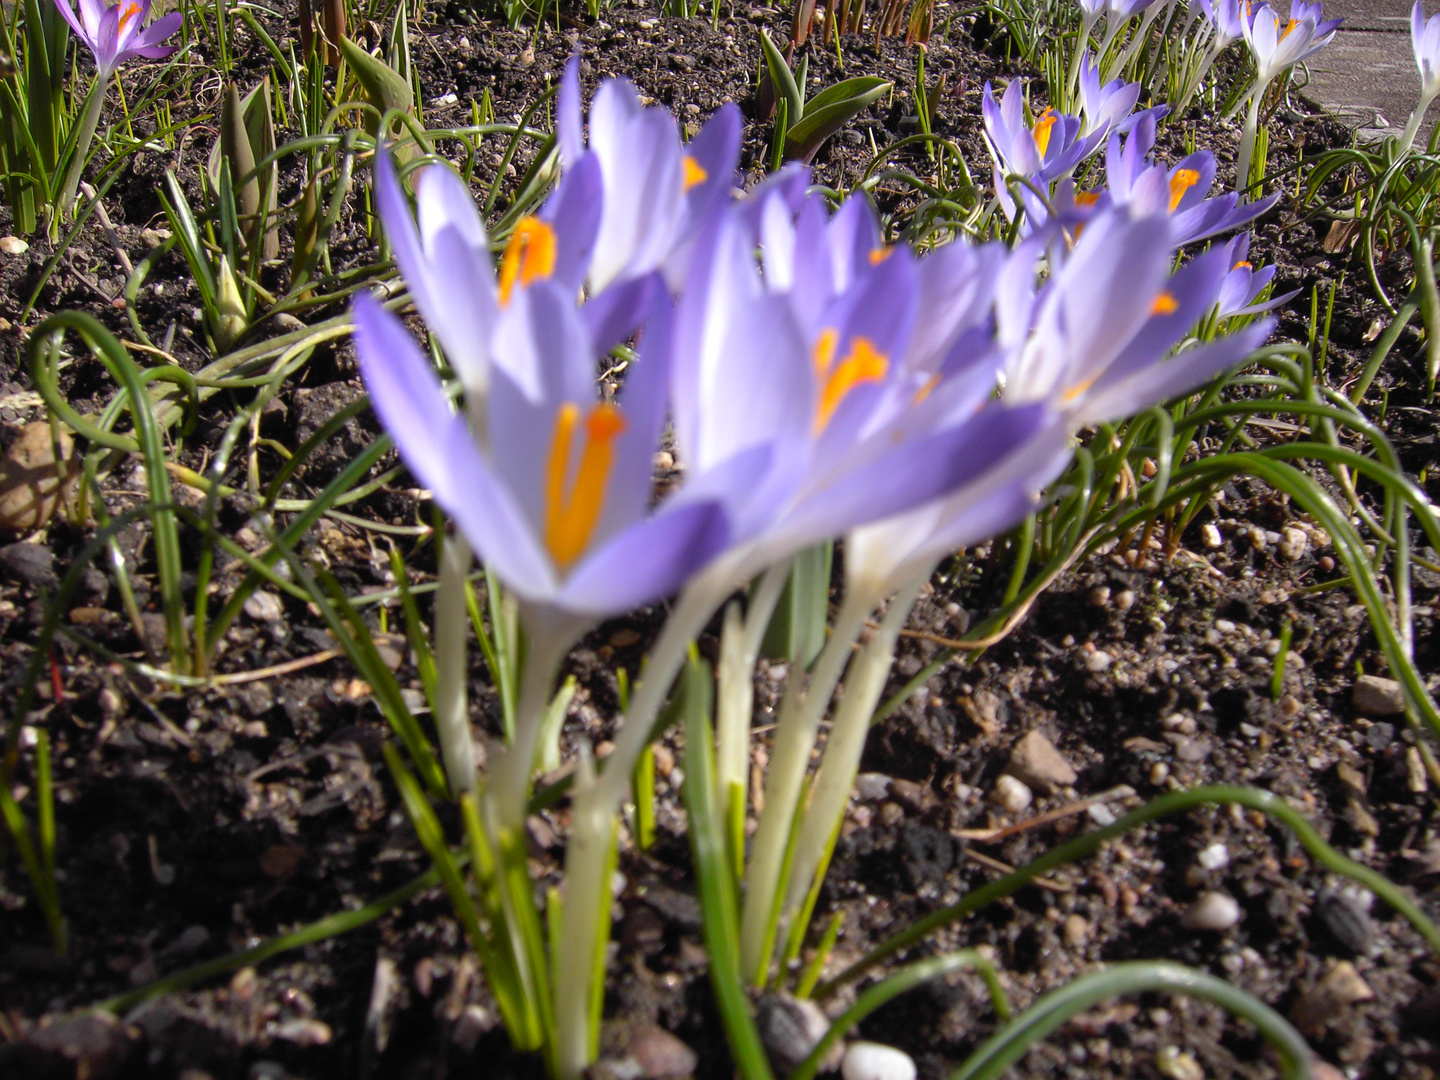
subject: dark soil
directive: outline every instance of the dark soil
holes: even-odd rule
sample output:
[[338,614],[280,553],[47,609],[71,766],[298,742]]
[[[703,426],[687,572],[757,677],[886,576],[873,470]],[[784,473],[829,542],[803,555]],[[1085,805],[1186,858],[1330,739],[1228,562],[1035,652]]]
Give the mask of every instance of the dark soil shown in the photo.
[[[17,858],[0,865],[0,1076],[82,1076],[55,1047],[93,1045],[89,1077],[535,1076],[537,1061],[508,1054],[493,1001],[438,888],[360,928],[134,1007],[113,1024],[69,1015],[81,1008],[384,895],[429,869],[380,756],[388,726],[312,607],[269,593],[228,632],[217,668],[230,676],[295,661],[285,674],[180,693],[61,637],[20,742],[48,730],[55,764],[58,872],[71,947],[56,956]],[[844,916],[832,971],[897,929],[1090,826],[1163,791],[1207,783],[1253,784],[1289,799],[1342,851],[1411,888],[1432,918],[1440,918],[1440,847],[1435,796],[1400,717],[1360,717],[1350,701],[1357,672],[1384,673],[1364,612],[1347,590],[1305,591],[1342,573],[1319,530],[1260,483],[1235,482],[1167,559],[1160,550],[1108,550],[1062,576],[1012,636],[968,664],[953,662],[874,730],[865,758],[869,797],[856,797],[816,916]],[[1288,832],[1258,816],[1216,806],[1151,826],[938,934],[924,949],[988,948],[1016,1008],[1105,961],[1164,957],[1211,971],[1297,1017],[1343,961],[1368,989],[1307,1028],[1316,1052],[1352,1077],[1425,1080],[1440,1071],[1440,961],[1402,918],[1319,869]],[[515,34],[451,8],[413,25],[428,127],[467,123],[472,103],[488,90],[497,118],[518,117],[580,49],[587,94],[605,75],[625,74],[689,126],[732,99],[747,112],[744,169],[759,179],[770,128],[753,120],[758,26],[783,34],[789,15],[769,8],[728,7],[716,30],[624,0],[595,23],[565,15],[537,31]],[[624,850],[606,1009],[606,1049],[616,1056],[658,1024],[700,1052],[699,1076],[718,1079],[732,1072],[708,984],[678,786],[684,750],[672,733],[658,757],[659,837],[652,851]],[[1254,1032],[1211,1007],[1152,994],[1097,1010],[1063,1028],[1016,1066],[1024,1077],[1272,1076],[1276,1069]],[[130,339],[112,242],[91,224],[45,277],[53,247],[36,237],[25,254],[0,256],[0,422],[9,430],[42,416],[24,361],[26,332],[48,313],[78,307]],[[1336,295],[1325,376],[1342,388],[1364,362],[1379,308],[1356,261],[1321,249],[1330,224],[1288,200],[1257,227],[1251,259],[1280,264],[1279,289],[1304,288],[1281,321],[1278,339],[1307,340],[1312,292]],[[965,975],[914,990],[867,1020],[861,1034],[909,1050],[925,1078],[943,1077],[998,1026],[983,982]],[[93,532],[59,522],[0,553],[0,649],[6,693],[18,694],[54,586]],[[936,130],[958,142],[978,179],[990,171],[978,133],[982,85],[1021,74],[957,4],[939,3],[926,71],[947,77]],[[836,189],[857,184],[877,148],[912,130],[915,53],[897,39],[845,41],[843,74],[885,74],[897,89],[820,152],[817,176]],[[162,641],[149,538],[139,525],[122,537],[143,613],[141,641],[107,575],[89,570],[63,617],[67,627],[140,662]],[[917,609],[891,688],[897,690],[1004,590],[1005,562],[982,551],[946,570]],[[202,126],[169,148],[137,154],[105,196],[117,244],[137,260],[159,241],[158,187],[170,168],[194,198],[213,130]],[[618,710],[615,669],[636,670],[663,613],[650,610],[599,628],[573,654],[572,732],[602,743]],[[262,416],[261,436],[295,448],[361,392],[347,343],[319,350]],[[1017,821],[988,799],[1017,739],[1043,731],[1077,771],[1075,782],[1041,794],[1020,819],[1109,793],[1093,808],[987,841],[986,830]],[[1411,330],[1370,392],[1405,465],[1434,496],[1438,451]],[[186,368],[207,363],[189,271],[175,252],[159,260],[137,302],[140,322]],[[351,596],[393,586],[384,537],[328,518],[309,541]],[[1349,140],[1343,128],[1285,105],[1273,123],[1272,165]],[[292,481],[296,498],[315,493],[378,433],[368,415],[350,422]],[[220,440],[239,398],[211,397],[175,458],[198,470]],[[403,476],[346,513],[395,526],[429,521]],[[360,199],[353,199],[331,242],[337,270],[375,258]],[[383,656],[410,692],[421,686],[396,607],[372,624]],[[1238,900],[1242,919],[1224,932],[1182,929],[1181,914],[1207,889]],[[115,390],[99,363],[77,359],[61,383],[78,410],[97,410]],[[556,875],[567,821],[563,804],[532,821],[533,868]],[[1437,578],[1421,572],[1416,585],[1416,661],[1432,671]],[[1179,154],[1185,131],[1230,161],[1238,130],[1204,117],[1168,131],[1167,153]],[[491,739],[501,734],[498,698],[478,664],[471,688],[475,723]],[[111,515],[144,502],[144,475],[125,463],[107,481]],[[197,47],[186,109],[213,115],[220,88]],[[246,548],[263,546],[243,499],[222,501],[221,524]],[[777,705],[783,666],[761,664],[757,724]],[[812,86],[843,77],[832,49],[812,49]],[[1285,624],[1295,633],[1278,698],[1270,689]],[[252,82],[265,67],[243,33],[233,47]],[[883,184],[875,193],[884,210],[904,212],[911,196]],[[243,574],[235,560],[217,569],[217,605]],[[1382,279],[1395,288],[1408,272],[1402,255],[1382,259]],[[430,549],[409,557],[413,585],[429,581]],[[22,806],[33,808],[25,754],[16,783]],[[476,169],[488,181],[504,147],[496,141]],[[923,175],[930,167],[918,149],[898,162]],[[282,175],[282,200],[297,198],[300,174]],[[282,462],[262,449],[256,465],[267,478]]]

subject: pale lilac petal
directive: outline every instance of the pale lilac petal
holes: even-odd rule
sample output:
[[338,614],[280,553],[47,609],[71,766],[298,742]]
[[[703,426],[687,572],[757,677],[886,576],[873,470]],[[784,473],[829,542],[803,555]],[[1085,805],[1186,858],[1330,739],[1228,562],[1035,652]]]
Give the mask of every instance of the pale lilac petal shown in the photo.
[[621,532],[582,560],[564,583],[557,601],[567,610],[604,616],[648,605],[673,592],[724,547],[729,537],[725,515],[716,504],[699,503],[660,513]]
[[353,304],[356,349],[361,371],[375,411],[416,480],[433,492],[438,503],[450,514],[480,556],[518,592],[527,597],[543,597],[555,589],[554,571],[517,506],[491,471],[462,418],[453,413],[432,370],[401,322],[364,293]]
[[[88,44],[92,35],[82,23],[80,18],[71,6],[68,0],[54,0],[55,6],[77,36]],[[87,1],[82,0],[82,11]],[[99,2],[97,0],[87,0],[91,3]]]
[[584,151],[584,136],[579,76],[580,58],[578,52],[572,54],[566,65],[559,89],[557,104],[557,125],[560,156],[562,170],[571,169],[578,163]]

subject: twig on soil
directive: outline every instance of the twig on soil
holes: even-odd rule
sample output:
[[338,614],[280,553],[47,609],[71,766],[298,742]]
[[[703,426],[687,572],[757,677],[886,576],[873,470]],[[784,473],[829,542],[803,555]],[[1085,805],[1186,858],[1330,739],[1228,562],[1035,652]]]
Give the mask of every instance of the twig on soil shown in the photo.
[[951,832],[957,838],[985,843],[991,843],[1088,810],[1092,806],[1126,799],[1136,795],[1135,790],[1128,785],[1120,785],[1106,791],[1008,826],[991,829],[965,829]]
[[[1006,874],[1012,874],[1016,872],[1016,868],[998,859],[965,848],[961,852],[963,856],[989,869]],[[1044,877],[1037,876],[1030,879],[1028,883],[1049,891],[1060,893],[1066,893],[1072,891],[1072,887],[1067,884],[1060,883]]]

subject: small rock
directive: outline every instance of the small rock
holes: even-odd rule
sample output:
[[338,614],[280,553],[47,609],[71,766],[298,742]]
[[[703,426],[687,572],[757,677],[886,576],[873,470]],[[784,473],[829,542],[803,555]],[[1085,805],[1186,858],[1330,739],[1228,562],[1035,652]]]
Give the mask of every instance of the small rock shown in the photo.
[[1048,738],[1038,730],[1029,732],[1016,743],[1005,771],[1030,787],[1047,793],[1074,783],[1078,778],[1076,772]]
[[896,1048],[881,1044],[863,1041],[852,1042],[845,1052],[841,1066],[842,1080],[915,1080],[917,1073],[916,1065],[909,1055]]
[[1295,527],[1286,527],[1276,548],[1280,556],[1287,561],[1295,561],[1302,557],[1308,549],[1309,539],[1304,531]]
[[[772,1063],[781,1075],[788,1075],[807,1057],[827,1032],[831,1023],[823,1011],[811,1000],[794,998],[786,993],[764,997],[757,1007],[755,1020],[757,1031]],[[829,1072],[839,1068],[844,1052],[843,1044],[837,1043],[826,1056],[819,1071]]]
[[1213,523],[1207,523],[1202,526],[1201,533],[1202,543],[1208,548],[1217,549],[1223,545],[1223,538],[1217,526]]
[[889,785],[889,794],[894,800],[911,813],[920,814],[933,802],[933,796],[928,787],[915,782],[902,779],[892,779]]
[[262,590],[257,590],[247,597],[243,605],[243,611],[252,619],[263,622],[274,622],[281,618],[283,611],[279,597],[273,593]]
[[1163,1075],[1175,1080],[1205,1080],[1205,1072],[1193,1055],[1174,1046],[1164,1046],[1156,1053],[1156,1068]]
[[1020,780],[1008,774],[1003,774],[998,778],[990,796],[991,800],[1012,814],[1018,814],[1027,808],[1033,800],[1032,790]]
[[1100,673],[1105,671],[1112,665],[1114,658],[1111,654],[1101,649],[1097,649],[1088,654],[1085,661],[1086,669],[1093,673]]
[[0,238],[0,253],[8,255],[19,255],[27,251],[29,246],[26,241],[18,237],[11,235]]
[[888,800],[880,805],[878,817],[880,825],[885,828],[892,828],[900,823],[904,819],[905,813],[904,808],[896,802]]
[[1229,864],[1229,854],[1225,843],[1215,842],[1204,849],[1197,855],[1197,862],[1204,870],[1211,871],[1220,869]]
[[1090,932],[1090,925],[1084,917],[1077,914],[1070,914],[1065,920],[1062,926],[1062,936],[1066,944],[1072,948],[1077,948],[1087,942]]
[[675,1080],[693,1075],[698,1063],[698,1055],[687,1045],[665,1029],[652,1024],[643,1024],[632,1035],[628,1052],[640,1067],[646,1080]]
[[[56,443],[49,422],[36,421],[24,426],[0,460],[0,530],[21,532],[40,527],[53,517],[61,498],[61,464],[55,457]],[[62,428],[58,437],[58,447],[64,465],[65,487],[73,488],[79,473],[73,454],[73,441]]]
[[53,589],[59,582],[54,570],[54,556],[49,548],[34,543],[20,542],[0,547],[0,572],[18,583]]
[[1136,601],[1135,593],[1129,589],[1122,589],[1114,595],[1114,604],[1116,608],[1122,611],[1128,611],[1133,607]]
[[1222,931],[1232,928],[1239,922],[1241,915],[1240,906],[1233,898],[1223,893],[1211,891],[1201,894],[1180,916],[1180,924],[1187,930]]
[[1361,675],[1355,684],[1352,701],[1355,707],[1360,713],[1370,716],[1390,716],[1403,714],[1404,708],[1404,695],[1399,683],[1394,680],[1370,675]]
[[873,772],[867,772],[858,774],[854,786],[855,795],[858,800],[870,802],[882,800],[888,796],[891,778],[885,774]]
[[1213,750],[1213,745],[1209,740],[1192,737],[1176,733],[1166,733],[1166,739],[1172,743],[1177,760],[1189,763],[1198,763],[1204,761]]
[[1297,1000],[1291,1011],[1291,1019],[1302,1033],[1313,1037],[1323,1032],[1326,1026],[1350,1005],[1375,998],[1374,992],[1360,975],[1352,963],[1348,961],[1341,961],[1312,988]]
[[1101,585],[1093,588],[1090,593],[1090,602],[1094,607],[1103,608],[1109,605],[1111,598],[1111,590],[1109,586]]
[[1350,955],[1359,957],[1371,955],[1376,947],[1373,925],[1369,915],[1360,904],[1344,891],[1328,890],[1317,896],[1316,912],[1324,927],[1337,944]]

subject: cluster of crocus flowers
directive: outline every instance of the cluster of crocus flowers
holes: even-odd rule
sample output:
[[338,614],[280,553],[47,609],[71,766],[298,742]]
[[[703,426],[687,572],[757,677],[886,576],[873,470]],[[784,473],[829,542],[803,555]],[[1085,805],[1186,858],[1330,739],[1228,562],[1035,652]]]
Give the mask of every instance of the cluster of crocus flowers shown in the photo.
[[[1091,199],[1082,230],[1039,218],[1018,248],[956,241],[924,255],[887,241],[871,205],[858,196],[833,209],[795,165],[743,196],[733,188],[741,127],[727,108],[687,146],[668,112],[642,106],[628,82],[603,83],[585,122],[573,63],[558,102],[561,181],[544,207],[517,223],[496,266],[485,229],[461,180],[441,165],[415,176],[415,214],[383,149],[376,159],[377,206],[409,292],[456,374],[465,400],[458,410],[401,320],[367,296],[355,302],[357,356],[374,407],[405,462],[519,604],[526,645],[515,741],[490,772],[489,821],[514,830],[523,816],[539,723],[565,650],[596,621],[680,593],[600,776],[583,763],[575,790],[557,956],[577,964],[554,982],[560,1074],[577,1076],[587,1061],[599,913],[586,899],[606,895],[615,813],[687,645],[733,591],[815,543],[847,535],[847,599],[797,719],[779,732],[765,804],[776,809],[757,834],[743,930],[747,963],[766,963],[760,944],[815,727],[868,614],[892,591],[916,586],[946,552],[1013,528],[1066,464],[1076,431],[1187,392],[1242,359],[1270,331],[1263,319],[1239,334],[1196,345],[1187,333],[1220,302],[1235,251],[1221,248],[1172,269],[1214,169],[1199,162],[1178,181],[1158,165],[1135,169],[1124,198]],[[1154,113],[1129,118],[1138,95],[1097,81],[1088,135],[1078,118],[1049,113],[1027,126],[1015,84],[999,105],[986,87],[986,132],[998,159],[1045,183],[1057,180],[1133,120],[1131,139],[1153,140]],[[685,481],[657,503],[652,497],[651,462],[668,422]],[[625,340],[637,347],[614,400],[596,386],[596,362]],[[1233,200],[1204,218],[1206,234],[1235,221]]]
[[181,28],[182,14],[173,12],[146,26],[152,0],[122,0],[113,6],[106,6],[99,0],[79,0],[80,10],[78,16],[68,0],[55,0],[56,6],[76,35],[93,52],[100,79],[105,82],[126,61],[136,56],[151,59],[162,59],[175,52],[175,47],[161,44]]

